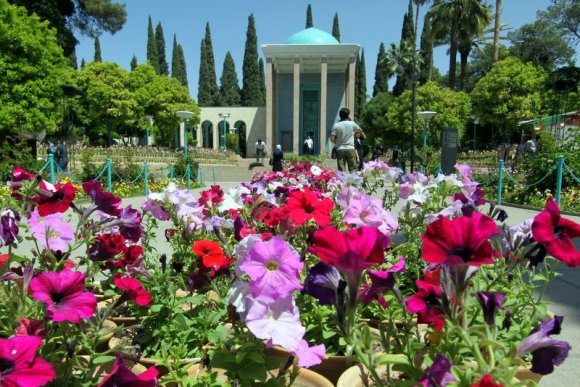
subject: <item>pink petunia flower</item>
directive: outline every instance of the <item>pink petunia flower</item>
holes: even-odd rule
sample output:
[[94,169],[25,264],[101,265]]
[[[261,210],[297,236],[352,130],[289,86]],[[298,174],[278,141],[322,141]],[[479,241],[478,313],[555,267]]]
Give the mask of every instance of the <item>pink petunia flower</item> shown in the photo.
[[74,237],[74,231],[71,225],[63,220],[61,215],[57,213],[42,217],[36,209],[30,215],[28,221],[33,235],[37,241],[43,248],[47,248],[53,251],[67,251],[69,246],[73,243]]
[[441,288],[424,281],[418,280],[416,282],[419,288],[419,290],[406,300],[406,309],[408,313],[417,313],[419,323],[434,324],[434,329],[440,332],[442,330],[445,321],[443,312],[439,307],[442,295]]
[[114,278],[114,282],[116,286],[124,292],[130,299],[135,301],[137,305],[144,306],[150,306],[152,301],[151,295],[144,289],[141,283],[137,280],[133,278],[129,277],[124,278],[117,274]]
[[55,379],[56,375],[54,370],[51,364],[40,357],[36,357],[36,353],[38,349],[42,344],[42,338],[35,336],[19,336],[7,339],[0,339],[0,384],[3,386],[20,386],[35,387],[44,385]]
[[97,301],[95,295],[90,292],[86,291],[84,286],[85,276],[83,273],[66,270],[59,272],[44,272],[39,274],[31,281],[30,288],[33,298],[47,304],[47,318],[56,322],[68,321],[77,324],[81,318],[86,319],[91,318],[95,313]]
[[298,367],[302,367],[307,368],[321,363],[326,353],[325,346],[324,344],[313,346],[309,346],[307,340],[301,340],[297,350],[293,351],[293,354],[297,357],[298,361],[297,363]]
[[19,321],[20,322],[19,326],[15,328],[15,336],[37,336],[43,338],[46,336],[46,332],[45,328],[44,321],[34,319],[20,318]]
[[545,245],[547,252],[567,265],[573,267],[580,265],[580,253],[575,247],[572,242],[573,238],[580,237],[580,225],[570,220],[561,217],[560,209],[554,199],[549,198],[546,203],[546,209],[535,217],[532,224],[532,235],[536,242]]
[[302,289],[300,282],[300,271],[304,265],[300,260],[300,254],[295,251],[289,244],[279,237],[274,237],[267,242],[257,241],[248,252],[243,261],[238,268],[250,277],[250,288],[254,297],[265,296],[272,299],[289,297],[294,291]]
[[157,369],[154,366],[149,368],[141,374],[137,375],[126,366],[121,355],[117,355],[116,360],[110,374],[106,375],[103,380],[99,383],[98,387],[113,387],[120,386],[143,387],[153,387],[157,386],[157,377],[159,373]]

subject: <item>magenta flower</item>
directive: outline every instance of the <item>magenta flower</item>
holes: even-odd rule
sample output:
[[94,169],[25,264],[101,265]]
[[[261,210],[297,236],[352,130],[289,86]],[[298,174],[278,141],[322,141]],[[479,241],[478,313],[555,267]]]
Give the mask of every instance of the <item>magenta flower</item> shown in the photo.
[[542,323],[531,331],[530,336],[523,340],[518,349],[518,356],[522,356],[529,351],[532,355],[532,366],[531,371],[542,375],[546,375],[552,373],[555,366],[562,364],[567,357],[571,347],[567,342],[553,339],[549,335],[560,333],[563,316],[554,316],[556,317]]
[[112,193],[103,191],[101,182],[94,180],[83,183],[83,190],[92,200],[92,205],[90,211],[97,210],[112,216],[117,216],[121,213],[119,207],[121,203],[121,198],[114,195]]
[[42,344],[42,339],[36,336],[19,336],[8,339],[0,339],[0,385],[12,387],[22,386],[33,387],[44,385],[55,379],[56,375],[54,370],[51,364],[40,357],[36,357],[36,353],[38,349]]
[[42,217],[39,214],[35,209],[31,214],[28,220],[34,237],[43,248],[47,248],[53,251],[67,251],[69,246],[73,243],[74,237],[74,231],[71,225],[63,220],[60,214],[56,213]]
[[280,298],[274,301],[268,298],[262,297],[257,297],[250,305],[245,318],[245,322],[249,330],[258,338],[264,340],[270,340],[273,345],[279,345],[290,351],[295,351],[299,349],[300,343],[305,333],[305,329],[300,322],[299,312],[292,297]]
[[380,271],[368,270],[367,275],[371,281],[371,286],[363,283],[363,289],[358,293],[362,303],[367,304],[375,300],[379,302],[383,307],[387,307],[386,300],[379,295],[386,293],[394,288],[395,284],[395,274],[405,270],[405,260],[402,256],[391,268],[386,271]]
[[436,355],[432,365],[428,367],[423,378],[420,381],[421,385],[425,387],[443,387],[452,382],[457,381],[450,371],[453,364],[445,357],[440,354]]
[[20,216],[18,212],[14,210],[8,208],[3,210],[0,214],[0,246],[7,245],[17,242],[17,237],[19,229],[18,224],[20,220]]
[[324,344],[313,346],[309,346],[307,340],[301,340],[297,349],[292,353],[298,358],[297,366],[307,368],[321,363],[326,353]]
[[143,228],[141,224],[141,215],[138,210],[134,209],[129,205],[122,210],[119,219],[115,224],[115,225],[119,226],[119,231],[124,237],[133,242],[138,242],[141,237],[143,233]]
[[77,324],[81,318],[86,319],[91,318],[94,314],[97,302],[96,297],[91,293],[85,290],[84,283],[85,279],[85,275],[81,273],[68,270],[58,272],[44,272],[39,274],[31,281],[30,288],[33,298],[47,304],[47,318],[56,322],[68,321]]
[[580,253],[572,243],[572,239],[580,237],[580,225],[570,220],[561,217],[560,210],[555,200],[551,198],[546,201],[546,209],[536,216],[533,221],[532,228],[532,233],[535,240],[539,243],[545,245],[546,249],[549,254],[562,261],[567,265],[573,267],[580,265]]
[[136,375],[128,368],[126,366],[121,355],[117,355],[116,360],[110,374],[106,375],[104,379],[99,383],[98,387],[114,387],[119,386],[142,387],[153,387],[157,386],[157,377],[159,373],[157,369],[154,366],[149,368],[141,374]]
[[440,309],[442,293],[441,289],[437,286],[421,280],[417,280],[416,282],[419,288],[418,291],[406,300],[406,308],[407,312],[417,314],[419,323],[434,324],[434,329],[440,332],[443,328],[445,321],[442,309]]
[[300,271],[304,265],[300,260],[300,256],[289,244],[279,237],[274,237],[266,242],[258,242],[254,244],[239,267],[241,271],[247,274],[250,278],[250,288],[254,297],[265,296],[273,299],[289,297],[294,291],[302,289],[300,282]]
[[498,234],[497,226],[492,219],[475,211],[470,217],[463,216],[452,220],[441,218],[427,226],[426,232],[422,235],[423,245],[423,260],[432,263],[439,263],[448,265],[463,264],[475,266],[493,262],[491,245],[488,239],[492,236]]

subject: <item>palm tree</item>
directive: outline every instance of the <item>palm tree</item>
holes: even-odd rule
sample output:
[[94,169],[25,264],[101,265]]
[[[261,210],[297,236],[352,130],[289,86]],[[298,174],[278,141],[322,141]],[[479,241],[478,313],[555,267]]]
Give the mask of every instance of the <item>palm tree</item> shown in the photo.
[[502,4],[502,0],[496,0],[495,13],[494,35],[493,46],[493,63],[497,62],[499,58],[499,48],[500,28],[501,8]]
[[460,56],[460,89],[464,89],[468,58],[472,48],[475,44],[476,39],[480,38],[491,21],[491,8],[488,6],[478,1],[466,1],[466,7],[461,9],[462,13],[458,15],[459,27],[459,36],[458,49]]

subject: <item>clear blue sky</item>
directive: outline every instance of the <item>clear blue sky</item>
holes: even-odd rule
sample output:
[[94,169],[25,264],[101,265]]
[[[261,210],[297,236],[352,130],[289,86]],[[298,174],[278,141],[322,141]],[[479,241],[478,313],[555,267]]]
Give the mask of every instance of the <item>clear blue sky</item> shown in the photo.
[[[259,45],[264,44],[282,44],[292,34],[305,28],[307,4],[312,4],[314,26],[330,33],[335,12],[339,15],[341,43],[360,43],[365,50],[367,89],[371,95],[374,82],[374,73],[378,51],[381,41],[387,46],[392,42],[399,43],[403,16],[408,6],[407,0],[233,0],[125,0],[127,14],[127,21],[123,29],[115,35],[105,33],[100,38],[103,61],[114,61],[129,70],[133,53],[141,64],[146,60],[147,26],[148,16],[151,15],[154,29],[159,21],[163,25],[169,66],[171,65],[173,35],[177,34],[177,39],[184,49],[191,96],[197,100],[200,47],[201,40],[204,36],[206,21],[210,24],[218,84],[226,52],[230,51],[234,59],[239,80],[242,81],[242,63],[249,14],[254,14]],[[503,0],[502,21],[515,28],[533,21],[538,10],[547,8],[550,0]],[[94,58],[94,41],[80,36],[77,48],[78,63],[83,57],[88,63]],[[448,70],[447,47],[438,47],[435,52],[435,64],[443,74]],[[421,21],[426,10],[423,6],[420,17]],[[264,56],[259,48],[259,56]]]

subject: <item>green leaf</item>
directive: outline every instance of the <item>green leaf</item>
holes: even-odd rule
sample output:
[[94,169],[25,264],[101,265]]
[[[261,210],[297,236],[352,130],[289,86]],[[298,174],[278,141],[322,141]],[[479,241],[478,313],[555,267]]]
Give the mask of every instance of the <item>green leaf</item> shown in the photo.
[[265,381],[267,377],[267,371],[265,365],[251,362],[253,363],[244,364],[244,366],[239,368],[238,371],[241,378],[250,381]]
[[377,361],[378,366],[379,365],[396,364],[403,364],[407,365],[410,364],[408,359],[405,355],[399,354],[384,354],[379,357]]
[[222,325],[220,325],[208,335],[208,338],[211,342],[216,343],[224,342],[225,341],[227,336],[227,332],[226,328]]
[[116,359],[114,358],[116,357],[107,355],[103,355],[95,358],[93,361],[94,364],[102,364],[110,362]]
[[151,312],[156,312],[154,313],[160,312],[163,308],[164,306],[160,304],[155,304],[150,307]]

